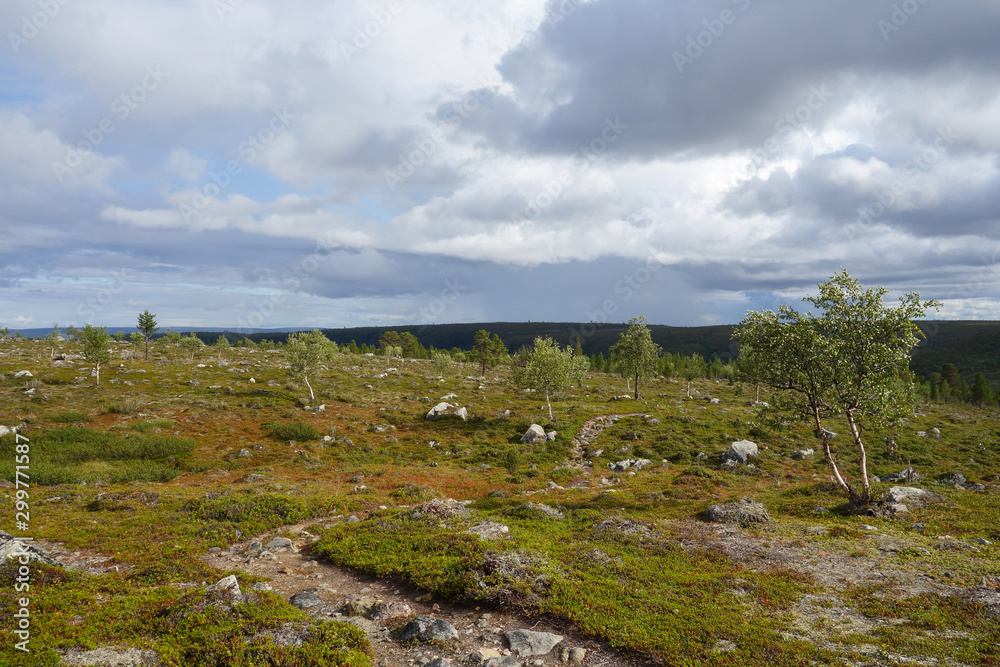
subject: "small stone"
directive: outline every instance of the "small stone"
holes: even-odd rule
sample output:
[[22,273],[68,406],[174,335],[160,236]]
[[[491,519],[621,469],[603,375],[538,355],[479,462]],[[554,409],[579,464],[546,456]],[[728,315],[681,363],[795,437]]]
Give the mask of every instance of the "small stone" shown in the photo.
[[277,553],[294,550],[293,542],[290,539],[282,537],[276,537],[269,541],[265,548],[270,551]]
[[522,629],[517,629],[506,634],[512,652],[521,657],[544,655],[548,654],[557,644],[563,640],[562,636],[551,633],[539,632]]
[[289,602],[294,606],[302,610],[322,604],[322,599],[314,593],[307,591],[302,591],[293,595],[289,598]]
[[424,616],[419,616],[405,626],[400,633],[400,640],[404,642],[433,642],[446,641],[459,638],[458,631],[452,624],[445,620]]

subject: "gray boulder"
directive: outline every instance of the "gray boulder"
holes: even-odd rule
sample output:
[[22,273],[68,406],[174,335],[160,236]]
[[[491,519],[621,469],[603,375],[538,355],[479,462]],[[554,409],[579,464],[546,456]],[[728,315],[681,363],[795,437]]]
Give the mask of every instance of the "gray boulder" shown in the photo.
[[796,460],[802,460],[815,454],[813,449],[809,448],[807,449],[802,449],[796,450],[791,453],[791,457]]
[[444,620],[423,616],[419,616],[402,628],[399,638],[403,642],[442,642],[458,638],[458,632],[452,624]]
[[608,466],[613,472],[625,472],[631,469],[638,471],[640,471],[646,466],[652,463],[649,459],[627,459],[613,463],[609,463]]
[[242,601],[244,597],[238,583],[237,579],[235,575],[230,575],[221,579],[216,583],[206,589],[206,593],[215,593],[230,598],[234,601]]
[[289,602],[296,607],[303,610],[309,608],[322,604],[322,599],[313,592],[309,590],[301,591],[293,595],[289,598]]
[[523,663],[510,656],[501,656],[499,657],[492,657],[481,663],[483,667],[523,667]]
[[703,517],[709,522],[718,523],[735,524],[744,527],[754,524],[765,524],[770,522],[770,517],[766,509],[761,503],[748,499],[743,499],[739,501],[722,504],[712,505],[703,513]]
[[540,425],[532,424],[522,436],[520,440],[521,443],[530,444],[540,444],[546,442],[548,437],[544,429]]
[[468,413],[466,408],[445,402],[441,402],[434,406],[425,416],[426,419],[433,419],[441,417],[452,416],[456,417],[465,422],[468,418]]
[[955,473],[950,473],[942,476],[938,479],[938,483],[953,486],[957,485],[961,486],[966,485],[967,479],[960,471]]
[[731,460],[746,464],[750,457],[757,458],[759,454],[757,443],[747,440],[733,442],[723,457],[727,460]]
[[505,633],[512,652],[520,657],[547,655],[557,644],[563,640],[562,636],[549,633],[520,629]]
[[0,564],[9,559],[20,559],[26,555],[29,563],[34,562],[57,566],[61,564],[42,549],[29,542],[15,540],[14,536],[0,530]]
[[507,537],[509,533],[509,527],[501,523],[489,521],[485,521],[471,527],[463,532],[477,536],[481,541],[490,541],[503,539]]
[[294,547],[293,543],[289,538],[281,537],[275,537],[267,543],[264,548],[275,553],[286,551],[293,551]]

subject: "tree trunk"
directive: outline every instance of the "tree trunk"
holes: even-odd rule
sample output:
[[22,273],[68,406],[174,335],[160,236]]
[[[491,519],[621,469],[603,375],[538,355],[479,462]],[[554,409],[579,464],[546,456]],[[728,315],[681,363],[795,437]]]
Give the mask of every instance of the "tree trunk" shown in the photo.
[[850,430],[856,446],[858,450],[860,474],[863,488],[863,495],[858,499],[867,504],[871,499],[871,486],[867,468],[867,460],[866,449],[861,438],[860,431],[855,420],[853,410],[847,410],[846,416]]
[[634,398],[635,400],[639,400],[640,396],[639,385],[639,377],[638,372],[635,377],[635,385]]
[[144,339],[145,345],[145,352],[144,357],[147,362],[149,360],[148,359],[149,337],[147,335]]
[[854,490],[841,474],[831,451],[829,441],[824,428],[823,428],[818,408],[813,408],[812,411],[817,430],[820,435],[823,447],[825,457],[830,465],[835,479],[837,483],[848,496],[849,500],[853,502],[857,498]]
[[691,398],[690,387],[691,379],[687,380],[687,398]]
[[307,377],[304,377],[305,384],[306,384],[310,392],[310,398],[313,402],[315,399],[313,389],[311,386]]
[[549,417],[551,422],[554,422],[554,419],[550,399],[549,392],[546,388],[546,402],[548,407],[548,411]]
[[99,386],[100,384],[100,373],[101,365],[102,364],[98,363],[95,365],[96,381],[96,385]]
[[755,399],[755,403],[760,401],[760,384],[759,381],[756,385]]

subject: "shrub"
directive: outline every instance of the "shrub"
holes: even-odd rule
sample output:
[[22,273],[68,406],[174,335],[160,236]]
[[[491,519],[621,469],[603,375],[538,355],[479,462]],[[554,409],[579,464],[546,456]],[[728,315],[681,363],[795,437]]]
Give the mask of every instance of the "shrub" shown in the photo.
[[279,439],[284,440],[304,441],[317,440],[321,438],[322,434],[316,427],[308,423],[296,422],[290,422],[286,423],[274,423],[269,425],[269,429],[274,436]]

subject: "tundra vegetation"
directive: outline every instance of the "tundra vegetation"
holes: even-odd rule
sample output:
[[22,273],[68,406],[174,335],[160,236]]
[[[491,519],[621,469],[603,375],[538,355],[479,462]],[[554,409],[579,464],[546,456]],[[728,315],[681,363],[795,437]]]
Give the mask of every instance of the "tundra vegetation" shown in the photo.
[[[787,392],[734,377],[727,365],[662,356],[635,401],[617,370],[543,338],[504,365],[467,352],[438,350],[435,359],[400,359],[348,344],[298,362],[306,333],[288,345],[237,340],[230,348],[196,346],[172,331],[151,339],[148,362],[127,342],[108,341],[103,383],[94,385],[83,341],[63,341],[54,360],[49,342],[19,338],[0,339],[0,425],[17,428],[31,442],[31,536],[41,543],[109,560],[94,572],[32,563],[30,654],[14,651],[15,563],[5,563],[0,600],[0,664],[55,665],[71,650],[114,646],[152,651],[163,665],[375,665],[379,660],[368,638],[354,626],[305,613],[274,593],[251,590],[259,578],[210,566],[206,553],[254,538],[296,537],[302,526],[312,535],[311,558],[417,587],[438,599],[523,615],[526,628],[542,617],[615,648],[641,665],[999,665],[1000,426],[995,409],[910,399],[892,419],[863,422],[873,512],[859,514],[833,476],[826,456],[808,453],[822,438],[837,455],[840,473],[856,480],[861,473],[846,408],[823,413],[824,437],[799,411],[770,418],[752,400],[780,406]],[[15,435],[0,438],[0,493],[14,508]],[[236,574],[249,602],[221,605],[207,586],[228,574]],[[309,628],[308,642],[284,645],[273,639],[290,624]],[[468,418],[424,416],[441,400],[467,408]],[[486,521],[509,527],[502,539],[487,541],[468,531]],[[427,510],[447,498],[470,502],[448,519]],[[900,486],[922,489],[925,494],[878,504]],[[739,440],[756,443],[756,455],[734,460]],[[532,424],[553,437],[523,439]],[[414,348],[413,341],[397,337],[384,347]]]

